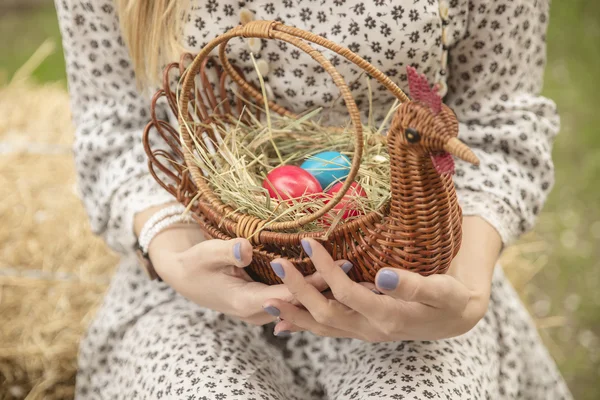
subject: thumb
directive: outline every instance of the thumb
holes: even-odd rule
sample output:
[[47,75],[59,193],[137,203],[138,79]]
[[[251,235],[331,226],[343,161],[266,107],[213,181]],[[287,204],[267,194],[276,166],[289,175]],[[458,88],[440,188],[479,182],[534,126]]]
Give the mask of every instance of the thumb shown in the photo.
[[184,262],[191,262],[197,265],[200,264],[204,267],[211,268],[219,268],[232,265],[241,268],[246,267],[252,260],[252,246],[247,239],[239,238],[228,240],[207,240],[197,244],[191,248],[186,252]]
[[451,276],[447,275],[436,274],[428,276],[423,276],[414,272],[399,269],[385,268],[378,272],[375,279],[375,283],[378,290],[385,294],[395,298],[409,302],[415,302],[422,303],[437,308],[451,308],[464,309],[469,299],[469,291],[463,284]]

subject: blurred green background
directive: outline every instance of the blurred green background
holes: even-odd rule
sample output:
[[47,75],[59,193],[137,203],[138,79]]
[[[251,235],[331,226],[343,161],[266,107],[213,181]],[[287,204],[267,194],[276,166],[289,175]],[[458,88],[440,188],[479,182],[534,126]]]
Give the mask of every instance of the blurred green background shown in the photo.
[[[600,109],[600,1],[564,0],[553,2],[548,37],[548,65],[546,73],[544,94],[557,102],[562,118],[562,130],[555,144],[556,185],[534,232],[523,240],[544,243],[543,251],[524,254],[540,269],[528,281],[525,289],[520,291],[533,314],[539,321],[551,321],[542,325],[542,335],[577,399],[600,399],[600,247]],[[12,75],[46,39],[51,38],[60,46],[60,36],[54,9],[50,6],[14,11],[0,10],[0,84],[9,80]],[[33,74],[37,82],[65,81],[64,64],[62,52],[59,47]]]

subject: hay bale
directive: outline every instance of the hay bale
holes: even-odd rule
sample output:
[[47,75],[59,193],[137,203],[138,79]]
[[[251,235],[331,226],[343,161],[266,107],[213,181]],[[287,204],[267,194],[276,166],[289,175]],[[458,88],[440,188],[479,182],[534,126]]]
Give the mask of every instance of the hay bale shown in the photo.
[[97,280],[100,275],[105,275],[106,259],[106,249],[101,240],[91,235],[84,210],[79,199],[74,192],[74,168],[71,156],[65,155],[39,155],[17,154],[3,156],[0,161],[0,217],[3,222],[0,228],[0,267],[17,267],[21,270],[30,269],[56,275],[61,273],[76,274],[86,280]]
[[68,106],[68,96],[61,85],[34,87],[25,81],[0,89],[0,215],[0,312],[4,322],[0,327],[0,399],[29,398],[73,398],[78,344],[105,290],[116,260],[101,240],[91,234],[84,209],[74,191],[75,179],[74,164],[69,150],[72,140],[72,128]]
[[0,89],[0,142],[5,146],[9,144],[23,150],[27,144],[45,144],[51,146],[62,146],[68,150],[73,140],[73,130],[69,108],[69,97],[62,82],[40,86],[36,86],[27,81],[16,81]]
[[21,398],[28,394],[27,398],[72,398],[76,367],[77,346],[104,291],[103,285],[23,277],[1,277],[0,282],[0,293],[2,297],[0,312],[7,321],[0,330],[0,337],[2,341],[0,348],[0,392]]

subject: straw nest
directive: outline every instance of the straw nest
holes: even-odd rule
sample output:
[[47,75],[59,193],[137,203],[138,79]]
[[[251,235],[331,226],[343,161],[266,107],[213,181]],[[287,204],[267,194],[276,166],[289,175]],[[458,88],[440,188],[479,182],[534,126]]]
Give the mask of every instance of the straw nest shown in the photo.
[[91,234],[82,205],[74,191],[75,177],[71,152],[72,132],[67,95],[62,84],[36,87],[21,79],[15,79],[8,85],[0,88],[0,222],[0,313],[2,320],[0,327],[0,399],[26,398],[31,399],[73,398],[77,347],[96,306],[101,299],[116,259],[107,249],[101,240]]
[[[195,118],[193,125],[186,127],[192,132],[199,126],[212,132],[212,138],[205,132],[200,139],[192,136],[194,143],[194,161],[203,172],[209,184],[223,202],[239,212],[257,217],[268,222],[265,228],[271,223],[292,221],[321,208],[330,200],[332,196],[308,194],[289,200],[286,193],[279,193],[285,200],[270,197],[263,184],[272,185],[266,178],[270,171],[284,165],[299,165],[306,160],[315,158],[325,165],[326,170],[350,170],[349,165],[323,161],[317,157],[319,152],[336,151],[352,159],[354,154],[354,134],[351,124],[344,127],[330,127],[320,121],[328,112],[320,109],[311,110],[296,118],[282,116],[270,110],[266,100],[260,105],[246,102],[246,107],[239,117],[220,120],[207,126]],[[330,231],[338,225],[349,221],[363,214],[379,211],[390,199],[390,178],[389,157],[384,132],[399,104],[395,101],[383,120],[376,124],[370,111],[367,124],[363,126],[364,147],[359,170],[355,180],[366,193],[365,197],[348,195],[353,200],[346,205],[358,211],[344,221],[342,217],[345,210],[329,213],[325,219],[307,224],[295,231],[323,231],[325,227]],[[263,97],[267,99],[267,92],[261,72],[255,62],[256,72],[261,85]],[[366,78],[367,84],[371,101],[370,80]],[[341,179],[331,184],[345,181]],[[372,110],[370,100],[368,109]],[[322,187],[324,192],[330,188]],[[255,115],[265,116],[258,119]]]
[[[231,124],[221,122],[216,130],[217,142],[196,143],[196,162],[205,173],[210,184],[224,203],[239,211],[270,221],[291,221],[322,207],[330,200],[330,196],[307,195],[285,201],[270,198],[262,183],[269,172],[275,168],[284,165],[299,165],[307,159],[314,159],[317,153],[325,151],[337,151],[352,159],[354,148],[353,135],[350,127],[335,129],[328,128],[311,119],[319,115],[320,110],[316,110],[298,119],[272,115],[267,124],[252,117],[252,112],[246,114],[252,118],[250,122],[235,121]],[[364,126],[365,148],[356,181],[365,191],[368,196],[353,198],[352,207],[363,214],[379,210],[390,198],[390,180],[389,157],[384,137],[377,126]],[[326,225],[331,231],[341,221],[342,212],[330,214],[325,226],[321,220],[301,227],[302,231],[321,231]],[[350,169],[345,165],[324,162],[328,169]]]

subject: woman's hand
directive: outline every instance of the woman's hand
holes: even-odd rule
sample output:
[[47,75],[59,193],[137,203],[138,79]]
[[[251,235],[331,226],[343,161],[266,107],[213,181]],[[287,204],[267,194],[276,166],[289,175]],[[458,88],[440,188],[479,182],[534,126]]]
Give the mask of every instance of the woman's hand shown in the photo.
[[[418,274],[398,269],[382,269],[376,276],[375,285],[354,282],[335,266],[331,257],[319,243],[310,239],[303,241],[303,245],[321,275],[331,289],[331,296],[324,295],[303,281],[301,274],[288,262],[282,259],[274,260],[273,269],[283,280],[298,301],[305,309],[300,308],[280,299],[271,299],[264,304],[266,309],[278,313],[283,320],[275,328],[276,334],[283,331],[309,330],[321,336],[348,337],[374,342],[405,340],[434,340],[456,336],[467,332],[481,319],[485,312],[489,301],[492,272],[501,246],[500,238],[494,229],[479,217],[466,217],[463,223],[463,245],[447,274],[424,277]],[[373,293],[374,288],[382,294]]]
[[250,263],[252,257],[251,246],[246,240],[241,239],[229,241],[199,239],[187,249],[179,251],[170,249],[170,243],[178,243],[190,233],[183,231],[190,228],[179,227],[165,231],[155,237],[151,244],[149,254],[158,275],[177,292],[200,306],[215,310],[230,316],[237,317],[251,324],[260,325],[273,321],[275,319],[261,309],[261,302],[270,297],[291,300],[289,292],[283,285],[271,287],[253,282],[242,268]]
[[[255,325],[261,325],[274,321],[275,317],[263,311],[262,304],[269,299],[274,298],[297,304],[286,285],[270,286],[253,281],[243,269],[252,261],[252,246],[246,239],[236,239],[227,241],[217,240],[206,240],[198,226],[193,224],[176,224],[156,235],[149,247],[149,256],[158,275],[178,293],[199,305],[238,318]],[[161,208],[156,207],[137,214],[135,222],[135,230],[138,234],[145,221]],[[327,286],[319,273],[301,279],[318,290],[325,290]]]

